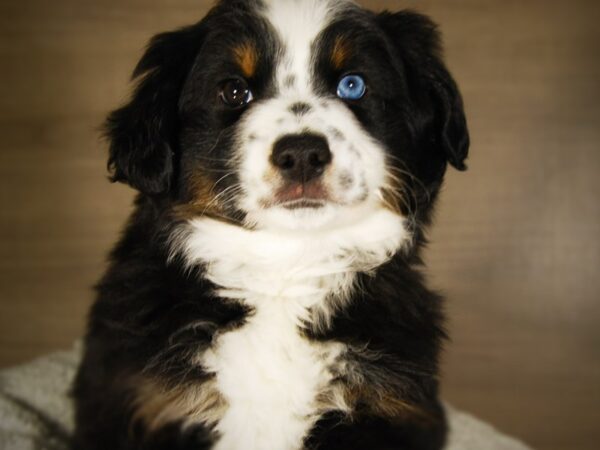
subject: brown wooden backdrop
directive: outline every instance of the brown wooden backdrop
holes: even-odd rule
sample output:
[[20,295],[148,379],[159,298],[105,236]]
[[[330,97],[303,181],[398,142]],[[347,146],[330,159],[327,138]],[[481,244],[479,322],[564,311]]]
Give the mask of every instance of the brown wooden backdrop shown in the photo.
[[[450,401],[475,413],[541,449],[559,450],[598,449],[600,437],[600,176],[600,3],[596,0],[445,0],[363,1],[376,9],[413,7],[431,15],[443,26],[448,62],[464,92],[473,139],[469,173],[449,173],[428,255],[432,283],[447,294],[452,340],[445,359],[444,394]],[[102,271],[104,258],[128,212],[132,194],[127,188],[105,182],[105,147],[96,131],[105,113],[126,98],[128,76],[147,39],[154,33],[192,22],[206,11],[206,0],[0,0],[0,366],[7,366],[68,345],[82,333],[84,318],[92,297],[90,287]]]

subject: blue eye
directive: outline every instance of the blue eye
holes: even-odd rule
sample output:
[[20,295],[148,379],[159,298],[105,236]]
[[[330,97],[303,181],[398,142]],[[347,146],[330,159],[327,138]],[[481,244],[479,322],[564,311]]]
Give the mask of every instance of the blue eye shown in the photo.
[[364,80],[361,76],[357,75],[345,75],[339,82],[337,89],[337,96],[342,99],[349,100],[357,100],[363,97],[366,91],[366,85]]

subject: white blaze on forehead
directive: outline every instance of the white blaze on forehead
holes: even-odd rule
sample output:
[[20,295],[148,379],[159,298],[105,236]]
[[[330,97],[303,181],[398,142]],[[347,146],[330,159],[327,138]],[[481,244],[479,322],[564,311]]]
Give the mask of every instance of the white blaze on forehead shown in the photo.
[[276,69],[277,83],[281,90],[291,89],[284,83],[289,76],[293,77],[295,81],[294,85],[295,91],[301,94],[309,92],[311,83],[311,47],[319,33],[323,31],[331,21],[337,11],[348,2],[341,0],[333,1],[329,0],[266,0],[266,18],[276,30],[284,48],[282,57]]

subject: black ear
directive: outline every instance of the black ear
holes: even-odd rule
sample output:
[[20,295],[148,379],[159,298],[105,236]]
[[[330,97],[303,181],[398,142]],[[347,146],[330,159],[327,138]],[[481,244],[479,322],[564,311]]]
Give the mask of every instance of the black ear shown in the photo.
[[396,13],[385,12],[376,17],[380,25],[388,37],[395,53],[400,59],[411,97],[420,115],[416,121],[418,134],[428,141],[428,145],[442,151],[446,160],[458,170],[466,170],[465,160],[468,154],[469,138],[462,98],[455,82],[442,61],[440,39],[436,25],[427,17],[409,10]]
[[174,158],[176,150],[176,136],[179,124],[178,115],[178,101],[183,84],[192,65],[201,42],[201,28],[197,25],[176,31],[160,34],[152,39],[145,53],[134,70],[133,77],[138,83],[129,103],[109,115],[105,125],[106,134],[110,141],[110,149],[108,166],[112,181],[125,182],[144,193],[151,194],[159,194],[167,192],[171,186],[174,170]]

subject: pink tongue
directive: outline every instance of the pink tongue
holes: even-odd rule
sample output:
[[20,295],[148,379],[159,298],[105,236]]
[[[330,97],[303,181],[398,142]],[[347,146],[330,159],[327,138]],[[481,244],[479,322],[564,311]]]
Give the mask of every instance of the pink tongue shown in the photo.
[[290,185],[280,190],[277,196],[280,201],[285,202],[296,200],[303,198],[305,190],[303,184],[293,184],[295,185]]
[[277,195],[279,201],[284,202],[292,201],[301,199],[324,200],[326,197],[326,192],[321,183],[309,183],[307,184],[297,183],[291,184],[281,189]]
[[292,189],[292,196],[296,198],[300,198],[303,196],[305,189],[304,190],[304,185],[300,184],[298,185]]

